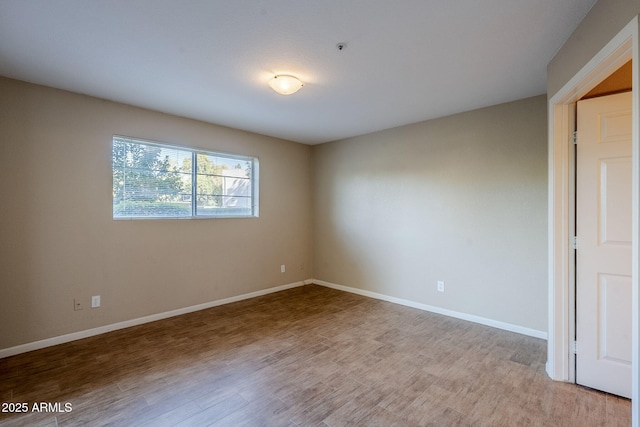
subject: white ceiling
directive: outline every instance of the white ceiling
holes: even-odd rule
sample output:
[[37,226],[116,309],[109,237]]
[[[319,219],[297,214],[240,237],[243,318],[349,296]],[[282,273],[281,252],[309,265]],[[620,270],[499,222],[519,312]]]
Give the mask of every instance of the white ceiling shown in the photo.
[[[541,94],[546,90],[546,65],[596,1],[594,0],[147,0],[0,0],[0,75],[308,144],[325,142]],[[306,84],[298,93],[287,97],[272,92],[266,81],[276,73],[295,74]],[[340,41],[348,44],[342,52],[335,47]]]

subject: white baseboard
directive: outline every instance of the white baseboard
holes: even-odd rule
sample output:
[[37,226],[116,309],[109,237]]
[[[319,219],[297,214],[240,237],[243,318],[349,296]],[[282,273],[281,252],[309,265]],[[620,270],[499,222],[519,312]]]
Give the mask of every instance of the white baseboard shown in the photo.
[[541,331],[473,315],[454,311],[411,301],[364,290],[331,283],[316,279],[305,281],[311,283],[372,298],[394,303],[414,308],[476,323],[533,337],[547,340],[547,332]]
[[0,349],[0,358],[3,358],[81,339],[113,331],[147,323],[172,317],[209,308],[256,297],[289,289],[305,285],[314,282],[306,280],[240,295],[196,305],[143,317],[108,325],[64,335],[33,342],[3,349]]
[[525,335],[543,339],[547,339],[547,332],[541,331],[477,316],[458,312],[364,290],[331,283],[315,279],[308,279],[302,281],[214,301],[156,314],[108,325],[33,342],[4,349],[0,349],[0,358],[3,358],[81,339],[113,331],[147,323],[222,305],[269,294],[305,285],[315,284],[368,297],[398,304],[460,319]]

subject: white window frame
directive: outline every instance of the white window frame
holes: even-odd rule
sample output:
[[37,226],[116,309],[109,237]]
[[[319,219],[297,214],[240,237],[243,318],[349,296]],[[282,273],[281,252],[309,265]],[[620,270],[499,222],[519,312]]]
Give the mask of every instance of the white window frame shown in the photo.
[[[112,178],[114,178],[115,168],[114,161],[114,147],[117,141],[122,141],[147,146],[152,146],[172,150],[178,150],[190,154],[192,159],[191,174],[191,186],[190,201],[191,211],[190,215],[116,215],[115,202],[115,191],[112,191],[112,216],[114,220],[177,219],[200,219],[255,218],[259,217],[259,157],[218,152],[142,139],[118,135],[112,135]],[[250,187],[250,208],[248,214],[239,214],[235,209],[218,208],[215,213],[206,213],[198,212],[197,177],[203,175],[197,171],[197,155],[213,156],[234,161],[250,162],[251,166]],[[224,176],[232,179],[232,175]],[[230,197],[225,194],[220,197]],[[224,213],[230,211],[235,213]]]

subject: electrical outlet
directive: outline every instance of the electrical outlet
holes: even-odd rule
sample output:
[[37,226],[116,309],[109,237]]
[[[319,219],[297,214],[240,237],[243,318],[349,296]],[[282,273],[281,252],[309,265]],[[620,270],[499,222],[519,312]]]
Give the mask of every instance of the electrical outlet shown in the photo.
[[286,269],[285,265],[283,265],[285,264],[281,265],[280,269],[281,271],[281,273],[285,273]]
[[445,292],[445,282],[443,281],[437,281],[437,290],[440,292]]
[[76,298],[74,300],[74,311],[78,311],[83,309],[84,307],[81,300],[82,299]]
[[92,296],[91,302],[91,306],[92,308],[96,308],[100,307],[101,304],[100,299],[100,295],[95,295],[97,296]]

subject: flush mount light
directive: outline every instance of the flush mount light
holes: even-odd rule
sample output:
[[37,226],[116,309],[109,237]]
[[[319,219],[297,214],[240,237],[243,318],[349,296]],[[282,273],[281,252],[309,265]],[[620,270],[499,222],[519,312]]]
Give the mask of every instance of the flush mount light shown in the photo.
[[276,92],[283,95],[289,95],[294,93],[298,91],[304,84],[297,78],[293,76],[289,75],[277,75],[270,79],[268,83],[271,88]]

